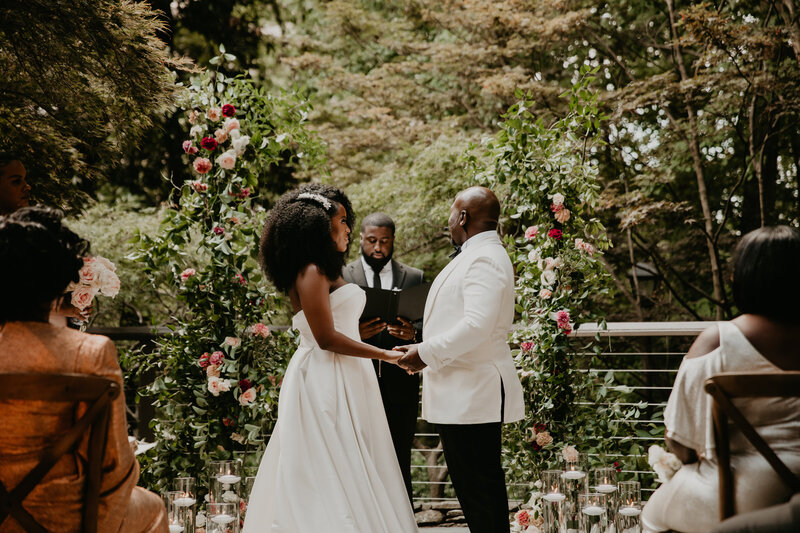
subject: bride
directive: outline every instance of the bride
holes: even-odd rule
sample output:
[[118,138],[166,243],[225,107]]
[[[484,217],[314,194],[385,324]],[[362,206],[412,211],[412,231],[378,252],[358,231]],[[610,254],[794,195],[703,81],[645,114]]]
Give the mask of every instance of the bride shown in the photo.
[[288,292],[294,311],[293,327],[300,331],[300,344],[289,363],[280,392],[277,423],[269,441],[250,496],[243,533],[278,532],[315,533],[321,531],[336,533],[401,533],[418,531],[393,447],[371,358],[395,363],[402,354],[364,344],[359,340],[358,321],[365,302],[365,294],[357,285],[345,283],[341,277],[354,220],[349,200],[338,188],[322,185],[310,185],[288,192],[277,201],[266,222],[260,241],[260,260],[266,274],[279,290]]

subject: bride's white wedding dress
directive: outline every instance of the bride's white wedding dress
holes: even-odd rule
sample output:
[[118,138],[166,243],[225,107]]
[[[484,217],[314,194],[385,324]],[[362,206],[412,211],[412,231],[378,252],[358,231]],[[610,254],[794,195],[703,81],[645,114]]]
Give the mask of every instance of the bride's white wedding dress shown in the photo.
[[[372,363],[369,359],[335,354],[321,349],[316,343],[304,314],[301,310],[293,318],[293,326],[300,331],[300,345],[290,361],[280,392],[277,423],[268,444],[250,496],[243,533],[384,533],[418,532],[395,454]],[[365,302],[365,294],[356,284],[346,284],[330,294],[331,309],[336,330],[354,339],[359,339],[358,321]]]

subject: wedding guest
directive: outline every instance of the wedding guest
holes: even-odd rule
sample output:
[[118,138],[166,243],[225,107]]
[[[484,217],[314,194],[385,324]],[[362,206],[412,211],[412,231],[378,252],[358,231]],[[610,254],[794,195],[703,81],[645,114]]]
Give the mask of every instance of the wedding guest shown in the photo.
[[[49,324],[48,317],[53,301],[61,296],[70,282],[79,280],[78,272],[89,244],[60,224],[61,212],[43,208],[23,208],[0,220],[0,278],[7,280],[0,294],[0,373],[73,373],[108,377],[123,385],[122,375],[113,343],[107,338]],[[120,395],[113,402],[106,439],[98,521],[98,532],[168,532],[165,509],[159,496],[136,486],[139,475],[139,465],[128,442],[124,396]],[[75,405],[17,401],[0,401],[0,480],[6,488],[14,487],[37,463],[54,438],[75,423]],[[48,531],[75,532],[80,530],[88,448],[88,435],[75,450],[61,458],[25,500],[25,507]],[[4,533],[24,531],[13,517],[7,517],[0,527]]]
[[[711,412],[712,399],[703,389],[705,379],[722,372],[774,372],[800,370],[800,308],[796,305],[800,298],[800,234],[786,226],[760,228],[742,237],[734,253],[733,296],[740,315],[729,322],[720,322],[700,334],[683,360],[665,411],[666,443],[684,464],[673,477],[655,492],[645,506],[642,518],[646,531],[708,532],[719,522],[719,488]],[[735,428],[731,427],[730,443],[736,511],[742,513],[785,502],[792,494],[766,461]],[[800,398],[759,398],[736,400],[736,405],[769,445],[795,474],[800,473]]]
[[[345,281],[363,286],[391,289],[408,289],[424,282],[422,271],[394,260],[395,224],[391,217],[383,213],[372,213],[363,219],[360,234],[361,252],[360,257],[346,266],[342,274]],[[419,392],[420,382],[418,374],[410,374],[396,365],[385,365],[380,361],[373,360],[380,388],[383,404],[395,449],[409,497],[413,501],[411,478],[411,455],[419,407]],[[412,343],[419,336],[415,325],[401,317],[396,317],[396,323],[381,322],[379,318],[372,318],[359,322],[359,333],[364,342],[383,348]],[[388,341],[381,341],[382,337],[377,335],[386,329],[391,336]]]
[[0,152],[0,215],[7,215],[21,208],[29,205],[29,201],[31,188],[26,179],[26,169],[18,157],[11,153],[7,152]]

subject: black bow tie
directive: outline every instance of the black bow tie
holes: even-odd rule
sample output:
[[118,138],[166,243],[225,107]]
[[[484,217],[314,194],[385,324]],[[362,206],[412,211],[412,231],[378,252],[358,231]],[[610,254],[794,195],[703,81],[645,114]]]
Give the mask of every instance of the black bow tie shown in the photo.
[[448,257],[449,259],[453,259],[461,253],[461,246],[457,245],[454,245],[454,250]]

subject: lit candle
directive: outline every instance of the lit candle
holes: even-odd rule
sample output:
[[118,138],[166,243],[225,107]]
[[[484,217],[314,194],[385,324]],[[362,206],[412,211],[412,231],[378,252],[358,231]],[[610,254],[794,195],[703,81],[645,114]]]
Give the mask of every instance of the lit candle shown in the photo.
[[226,475],[222,475],[217,478],[221,483],[227,484],[231,484],[239,482],[242,478],[239,476],[227,474]]
[[626,506],[619,508],[618,513],[624,516],[637,516],[641,513],[641,509],[635,506]]
[[565,478],[574,480],[579,479],[585,477],[585,473],[581,471],[577,470],[567,470],[563,475]]
[[175,505],[179,507],[188,507],[193,505],[196,503],[196,499],[190,496],[186,495],[181,497],[174,500]]
[[211,521],[220,524],[227,524],[233,521],[235,518],[234,516],[225,514],[221,514],[219,515],[215,515],[210,518]]
[[547,493],[542,496],[544,499],[550,502],[559,502],[565,500],[566,497],[565,494],[556,492],[550,492],[552,493]]
[[616,490],[616,486],[612,484],[605,483],[601,483],[596,486],[596,490],[599,492],[604,493],[611,493],[615,491]]
[[598,516],[604,513],[605,511],[603,507],[594,505],[588,505],[582,509],[583,513],[587,515],[594,516]]

